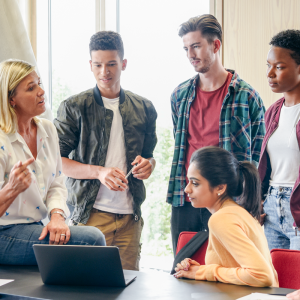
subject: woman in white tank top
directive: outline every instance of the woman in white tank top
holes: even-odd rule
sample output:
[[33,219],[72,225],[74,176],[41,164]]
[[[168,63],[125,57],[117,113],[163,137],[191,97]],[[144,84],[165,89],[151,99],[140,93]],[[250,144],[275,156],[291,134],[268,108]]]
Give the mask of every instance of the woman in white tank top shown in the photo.
[[259,170],[264,189],[267,194],[263,199],[265,233],[267,238],[270,250],[274,248],[293,249],[300,250],[300,234],[297,228],[300,223],[300,212],[297,207],[300,200],[299,176],[300,156],[299,148],[300,132],[300,30],[286,30],[273,37],[270,43],[271,47],[267,59],[267,77],[271,90],[276,93],[283,93],[284,97],[275,102],[267,111],[265,116],[266,132],[261,151]]

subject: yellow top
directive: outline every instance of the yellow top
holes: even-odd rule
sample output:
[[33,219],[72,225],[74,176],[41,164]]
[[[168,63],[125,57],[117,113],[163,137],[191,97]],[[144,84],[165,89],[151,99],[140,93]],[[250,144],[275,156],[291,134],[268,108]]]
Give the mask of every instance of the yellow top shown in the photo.
[[270,286],[275,287],[279,286],[277,273],[272,263],[267,241],[262,227],[257,220],[252,217],[247,211],[232,200],[226,200],[220,209],[212,215],[208,223],[209,229],[209,241],[205,259],[206,265],[201,265],[196,274],[196,280],[200,280],[217,281],[239,285],[246,285],[258,287]]

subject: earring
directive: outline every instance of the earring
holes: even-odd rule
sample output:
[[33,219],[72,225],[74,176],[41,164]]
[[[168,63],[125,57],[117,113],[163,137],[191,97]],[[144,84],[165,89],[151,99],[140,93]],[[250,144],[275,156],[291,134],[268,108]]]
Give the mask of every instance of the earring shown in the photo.
[[222,194],[218,193],[218,197],[219,196]]
[[15,108],[15,105],[10,105],[14,108]]

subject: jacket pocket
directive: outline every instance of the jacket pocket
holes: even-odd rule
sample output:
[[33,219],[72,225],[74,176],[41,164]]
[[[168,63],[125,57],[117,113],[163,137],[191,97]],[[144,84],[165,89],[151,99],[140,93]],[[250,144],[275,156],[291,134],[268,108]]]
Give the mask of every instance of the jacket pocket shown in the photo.
[[235,147],[241,149],[247,149],[251,147],[251,121],[250,119],[237,116],[232,116],[231,121],[231,130],[230,134],[231,142],[233,148]]

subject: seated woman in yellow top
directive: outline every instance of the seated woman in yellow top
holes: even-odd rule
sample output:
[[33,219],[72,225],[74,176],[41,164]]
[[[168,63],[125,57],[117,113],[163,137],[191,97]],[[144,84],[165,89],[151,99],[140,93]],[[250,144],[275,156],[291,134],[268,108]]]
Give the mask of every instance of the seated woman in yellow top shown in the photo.
[[[204,147],[193,153],[187,175],[189,182],[185,190],[194,208],[207,208],[212,214],[208,223],[209,231],[209,242],[205,259],[206,265],[201,265],[195,261],[187,258],[177,265],[174,276],[178,279],[182,277],[199,280],[216,281],[227,283],[260,287],[270,286],[278,287],[278,278],[277,273],[272,263],[267,241],[262,228],[258,221],[260,217],[260,181],[257,169],[250,162],[239,162],[229,151],[216,147]],[[239,204],[233,201],[233,197],[239,197]]]

